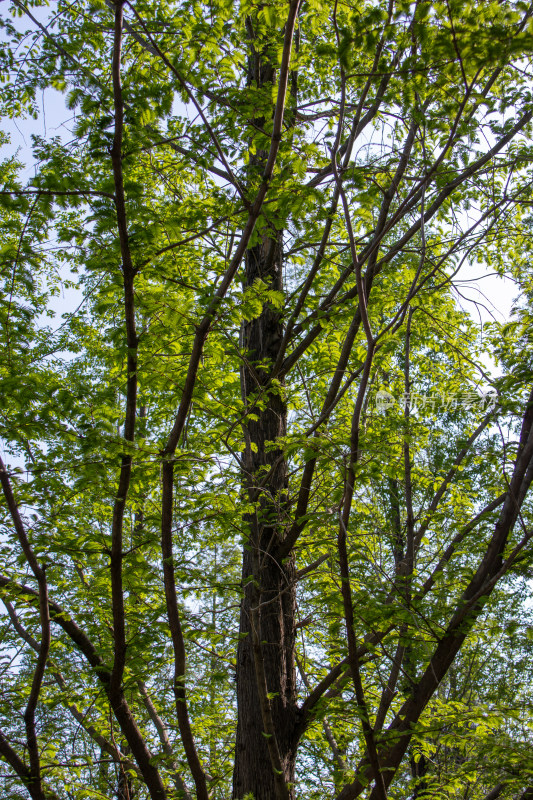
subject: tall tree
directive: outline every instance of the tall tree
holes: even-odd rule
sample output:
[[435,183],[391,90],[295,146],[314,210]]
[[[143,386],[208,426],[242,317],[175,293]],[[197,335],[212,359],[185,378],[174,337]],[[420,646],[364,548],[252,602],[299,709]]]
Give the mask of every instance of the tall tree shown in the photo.
[[[32,136],[34,174],[28,177],[15,151],[2,162],[1,409],[4,571],[0,577],[4,606],[0,755],[7,765],[3,783],[9,797],[281,800],[316,798],[529,797],[533,784],[528,657],[533,629],[525,596],[531,572],[531,481],[533,477],[533,393],[528,332],[531,312],[530,246],[532,9],[522,2],[442,3],[202,2],[102,0],[73,4],[10,1],[2,19],[3,108],[21,125],[62,92],[66,105],[59,135]],[[477,261],[516,282],[521,295],[507,323],[480,323],[460,305]]]

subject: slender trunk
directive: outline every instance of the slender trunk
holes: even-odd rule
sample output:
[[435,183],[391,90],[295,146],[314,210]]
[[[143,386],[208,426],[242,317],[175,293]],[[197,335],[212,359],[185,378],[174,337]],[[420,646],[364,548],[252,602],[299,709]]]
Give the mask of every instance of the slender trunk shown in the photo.
[[[247,539],[243,551],[242,582],[243,587],[236,679],[238,716],[232,798],[239,800],[251,793],[255,800],[280,800],[292,797],[296,750],[294,735],[296,716],[295,625],[296,605],[294,559],[292,555],[280,562],[275,554],[288,526],[288,471],[285,456],[276,442],[287,432],[287,411],[281,385],[272,385],[269,377],[278,358],[283,337],[283,313],[266,302],[259,317],[243,324],[241,335],[245,358],[241,374],[242,396],[248,412],[244,428],[243,487],[255,510],[244,518]],[[245,258],[245,285],[250,288],[260,279],[270,290],[283,291],[283,231],[270,225],[258,243],[247,250]],[[276,71],[271,61],[268,43],[255,35],[253,19],[248,18],[247,26],[250,48],[248,63],[248,85],[266,89],[276,82]],[[268,152],[250,147],[250,169],[263,175],[268,161]],[[259,117],[252,121],[256,129],[265,129],[265,118]],[[290,83],[293,102],[296,90],[296,77],[293,72]]]
[[[266,303],[260,316],[243,326],[243,344],[248,358],[242,372],[243,395],[250,414],[258,415],[256,420],[248,418],[245,431],[246,441],[243,482],[250,498],[254,500],[256,511],[245,518],[249,540],[244,548],[242,573],[244,594],[241,606],[240,633],[237,662],[237,687],[238,719],[233,789],[233,798],[239,800],[251,792],[255,800],[272,800],[279,796],[271,754],[265,733],[253,649],[252,620],[257,620],[271,717],[285,783],[294,781],[295,751],[293,737],[296,708],[296,684],[294,650],[295,634],[295,571],[292,557],[279,564],[273,555],[281,539],[286,509],[288,483],[287,464],[280,448],[270,444],[286,434],[286,406],[279,389],[268,385],[268,366],[275,362],[282,335],[282,319],[280,314]],[[246,261],[246,283],[251,286],[257,278],[263,280],[271,289],[280,290],[282,286],[282,252],[281,233],[277,232],[248,251]]]

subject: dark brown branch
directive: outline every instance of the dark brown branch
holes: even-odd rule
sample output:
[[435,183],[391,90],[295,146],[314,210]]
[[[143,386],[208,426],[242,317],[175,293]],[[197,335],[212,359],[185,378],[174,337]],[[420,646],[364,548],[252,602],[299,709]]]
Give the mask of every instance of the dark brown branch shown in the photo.
[[[344,341],[338,363],[323,404],[319,422],[325,421],[342,395],[337,394],[346,369],[361,322],[366,320],[367,338],[370,332],[366,314],[361,315],[360,305],[358,305]],[[310,459],[306,464],[302,477],[293,524],[279,549],[278,558],[285,558],[295,545],[306,524],[303,518],[307,510],[315,467],[317,459]],[[400,161],[383,201],[378,222],[378,233],[385,225],[390,205],[407,167],[409,154],[412,148],[417,126],[412,125],[406,140]],[[336,209],[338,198],[342,196],[347,226],[350,237],[350,247],[353,265],[357,262],[355,241],[340,176],[337,174],[336,188],[332,210]],[[360,271],[357,266],[358,272],[358,296],[368,298],[372,283],[372,269],[368,270],[364,287],[361,280]],[[325,248],[329,234],[329,229],[327,224],[320,248],[312,269],[317,270],[323,255],[319,255]],[[283,375],[289,369],[292,363],[289,358],[283,366]],[[297,359],[301,355],[297,348],[291,357]],[[283,345],[288,339],[288,331],[282,343],[281,358],[284,351]],[[352,150],[348,148],[343,166]],[[294,324],[296,317],[296,310],[291,317]],[[322,327],[318,326],[317,334]],[[302,351],[308,346],[307,342]]]
[[109,198],[113,200],[115,199],[114,195],[108,192],[92,190],[65,190],[39,189],[12,190],[0,190],[0,195],[6,195],[23,196],[27,195],[48,196],[101,196]]
[[174,670],[173,689],[180,734],[189,766],[196,786],[197,800],[208,800],[206,777],[197,752],[188,712],[185,681],[186,669],[186,654],[178,604],[174,569],[172,545],[173,491],[173,462],[165,460],[162,467],[162,502],[161,545],[162,549],[164,584],[167,614],[174,654]]
[[36,800],[59,800],[58,795],[52,790],[47,787],[43,788],[43,793],[40,795],[35,793],[34,788],[32,791],[32,776],[31,771],[22,760],[11,746],[2,731],[0,729],[0,755],[12,768],[27,788],[32,798]]
[[[119,484],[113,510],[111,538],[111,576],[114,652],[114,659],[107,689],[111,706],[138,763],[153,800],[162,800],[167,797],[164,785],[141,734],[126,703],[122,683],[126,659],[126,642],[122,568],[123,552],[122,545],[124,516],[131,476],[132,456],[127,451],[122,454]],[[124,108],[121,78],[121,55],[123,12],[124,0],[120,0],[115,4],[114,39],[112,69],[113,97],[115,119],[113,144],[111,154],[115,192],[116,214],[122,261],[124,296],[124,311],[128,352],[127,359],[126,409],[123,440],[129,444],[134,441],[135,435],[137,393],[137,356],[138,340],[135,321],[134,288],[135,269],[132,259],[128,231],[122,163],[122,147],[124,123]]]
[[[533,112],[526,112],[509,133],[504,136],[486,153],[461,172],[459,176],[450,182],[442,189],[421,218],[411,225],[405,234],[376,262],[375,269],[367,270],[365,278],[367,298],[370,293],[369,285],[384,266],[403,250],[408,243],[418,232],[423,224],[429,222],[445,202],[461,184],[477,173],[515,137],[533,118]],[[294,329],[296,334],[316,318],[327,319],[337,309],[357,297],[357,286],[349,290],[340,297],[336,297],[352,271],[350,267],[339,279],[331,291],[316,310]],[[409,207],[404,207],[401,216],[398,209],[379,235],[375,235],[372,240],[358,257],[362,266],[379,248],[383,239],[407,212],[420,200],[428,182],[424,180],[418,190],[409,194]],[[286,374],[322,331],[322,324],[317,323],[305,336],[292,353],[286,358],[281,373]]]
[[[486,601],[493,590],[500,576],[504,574],[506,567],[503,563],[503,550],[516,522],[520,509],[518,498],[525,495],[533,478],[533,473],[530,468],[533,457],[533,394],[532,390],[524,413],[519,447],[511,480],[492,538],[487,547],[484,556],[475,573],[464,590],[452,616],[424,672],[413,688],[411,695],[403,704],[387,731],[391,744],[381,747],[380,760],[386,786],[390,785],[410,742],[414,726],[445,675],[479,616]],[[345,787],[336,800],[353,800],[359,796],[365,787],[357,780]],[[379,794],[374,789],[369,800],[377,800]],[[372,777],[373,770],[370,765],[366,771],[368,778]],[[532,537],[528,533],[518,549]]]
[[[277,558],[282,559],[288,556],[306,526],[306,521],[304,517],[307,511],[316,463],[316,458],[312,458],[306,463],[302,476],[294,517],[294,521],[284,540],[280,545],[277,552]],[[338,389],[346,370],[361,320],[358,309],[352,320],[342,347],[337,366],[322,406],[320,418],[327,418],[334,408]]]
[[316,569],[323,563],[332,557],[328,553],[321,556],[313,562],[305,567],[301,569],[296,571],[295,579],[298,581]]
[[[137,765],[122,753],[87,721],[87,717],[73,702],[65,702],[66,706],[74,718],[103,751],[109,754],[115,762],[124,764],[127,769],[137,772],[138,776],[143,778]],[[12,604],[6,598],[2,599],[14,628],[21,638],[38,653],[40,652],[40,645],[21,623]],[[69,690],[61,672],[55,668],[50,659],[50,671],[61,691],[66,695]]]
[[[325,735],[339,770],[342,772],[347,772],[347,766],[342,754],[334,737],[330,725],[325,717],[322,722]],[[309,691],[310,688],[309,680],[299,659],[296,657],[297,666],[305,686]]]
[[[117,222],[122,260],[128,354],[127,359],[127,380],[126,417],[124,429],[124,439],[129,442],[134,441],[137,383],[137,369],[135,321],[133,299],[133,284],[134,270],[130,252],[122,169],[123,109],[121,78],[121,53],[123,2],[118,1],[114,6],[115,16],[112,73],[115,128],[111,155],[116,198]],[[126,657],[126,644],[122,570],[122,543],[123,521],[130,480],[132,456],[124,452],[122,459],[118,489],[113,511],[111,539],[111,575],[114,647],[114,660],[109,688],[113,706],[119,699]]]
[[497,800],[501,795],[505,785],[500,783],[493,789],[487,794],[485,796],[482,800]]
[[[498,142],[483,155],[463,170],[456,178],[451,181],[441,190],[425,212],[423,222],[426,223],[434,216],[443,204],[461,184],[476,174],[489,162],[511,141],[524,129],[533,118],[533,111],[527,111],[519,120],[508,133],[501,138]],[[398,254],[419,230],[423,221],[419,218],[408,230],[389,250],[377,264],[378,269]],[[418,192],[413,195],[411,203],[417,202],[428,183],[425,179]],[[390,228],[397,223],[398,211],[384,233],[388,233]]]
[[40,566],[31,546],[16,502],[12,490],[11,483],[3,462],[0,457],[0,480],[8,509],[13,522],[19,543],[26,559],[38,583],[39,613],[41,629],[41,642],[24,716],[27,743],[30,765],[30,779],[28,785],[28,790],[34,800],[45,800],[41,777],[39,752],[35,724],[35,714],[45,671],[51,640],[47,582],[45,568]]
[[[152,763],[153,755],[147,747],[126,700],[122,692],[122,700],[115,710],[115,715],[122,731],[130,747],[150,793],[151,800],[167,800],[167,795],[158,772]],[[98,653],[87,635],[73,620],[70,614],[54,601],[49,600],[49,611],[51,622],[59,625],[84,656],[104,688],[108,697],[111,674],[111,670]],[[34,600],[39,597],[38,591],[0,574],[0,587],[5,589],[14,597],[24,597],[30,600]]]
[[377,708],[375,723],[375,730],[379,731],[382,729],[386,716],[394,698],[396,687],[401,671],[406,648],[401,642],[402,637],[405,633],[405,626],[401,627],[399,634],[400,641],[398,642],[395,654],[392,660],[392,665],[388,680],[386,685],[383,689],[378,709]]
[[39,613],[41,625],[41,641],[31,687],[30,693],[24,715],[31,775],[31,780],[28,787],[33,800],[44,800],[45,794],[42,783],[39,750],[35,725],[35,714],[44,676],[51,641],[47,586],[44,568],[43,575],[38,579],[39,587]]
[[192,800],[192,796],[179,771],[172,749],[167,728],[157,711],[148,692],[145,683],[139,680],[138,685],[145,707],[157,731],[163,751],[168,758],[173,771],[174,782],[178,791],[182,793],[184,800]]
[[[379,214],[374,238],[378,237],[383,230],[387,221],[389,209],[407,167],[409,156],[414,142],[417,126],[413,124],[408,133],[396,171],[387,190],[384,195]],[[322,329],[319,325],[314,328],[285,360],[282,365],[276,365],[278,371],[285,375],[294,365],[303,353]],[[354,269],[353,257],[352,263],[339,278],[323,303],[324,309],[332,304],[340,289]],[[289,322],[284,339],[280,357],[284,356],[287,345],[293,332],[300,333],[303,324],[295,325],[296,315],[302,310],[297,306]],[[335,213],[340,195],[340,188],[342,175],[351,155],[351,149],[348,149],[335,187],[334,196],[330,211],[331,216]],[[312,268],[312,272],[316,272],[324,256],[321,250],[325,250],[332,221],[328,220],[320,248]],[[365,293],[368,300],[371,287],[371,277],[374,272],[378,249],[370,261],[366,279]],[[342,375],[337,372],[335,378],[336,384],[335,393],[338,389]],[[305,322],[306,324],[314,317],[316,312],[312,312]],[[355,334],[361,321],[359,315]],[[330,395],[333,390],[333,385],[330,389]],[[360,311],[356,310],[356,318]],[[303,288],[309,290],[306,284]]]
[[454,538],[448,546],[431,574],[426,580],[420,590],[413,598],[413,602],[427,594],[432,588],[438,576],[442,571],[450,559],[457,548],[470,532],[475,529],[479,522],[483,521],[489,513],[493,511],[503,503],[506,497],[506,493],[504,493],[490,503],[467,524],[461,530]]
[[0,754],[9,764],[26,785],[31,781],[31,773],[29,769],[9,743],[1,730],[0,733]]
[[421,541],[431,523],[432,516],[453,479],[457,473],[458,468],[470,451],[472,445],[486,428],[493,419],[494,415],[492,411],[484,416],[482,421],[469,438],[457,456],[441,483],[430,503],[424,519],[419,528],[414,535],[414,543],[415,549],[419,547]]
[[[410,403],[408,399],[404,408],[404,430],[403,445],[406,515],[406,545],[405,562],[403,572],[403,577],[405,584],[406,600],[410,597],[410,582],[414,566],[415,551],[414,530],[414,518],[412,494],[412,479],[411,458],[409,442],[410,436]],[[410,389],[411,385],[410,376],[411,323],[414,310],[409,309],[405,340],[404,390],[406,399],[410,397]]]
[[[348,679],[349,662],[347,657],[334,667],[327,674],[315,687],[300,706],[298,723],[296,729],[296,742],[301,737],[312,720],[317,706],[324,697],[337,696],[335,687]],[[360,663],[367,653],[390,633],[393,626],[389,626],[385,631],[368,635],[356,651]]]
[[379,800],[386,800],[387,794],[379,761],[373,729],[371,725],[361,677],[356,635],[353,604],[350,581],[350,575],[347,544],[347,537],[356,477],[356,468],[359,458],[359,445],[360,419],[374,353],[370,329],[366,333],[370,336],[364,371],[355,404],[352,420],[349,461],[347,468],[343,503],[339,513],[339,530],[337,539],[342,593],[348,648],[348,658],[365,741]]
[[[353,604],[351,592],[349,566],[346,542],[346,527],[343,513],[340,520],[340,529],[338,539],[341,584],[349,654],[348,659],[355,691],[356,698],[369,759],[372,767],[372,773],[375,783],[379,800],[386,800],[387,796],[374,735],[374,731],[371,725],[361,676],[357,645],[355,634]],[[348,480],[352,477],[352,473],[349,469]]]

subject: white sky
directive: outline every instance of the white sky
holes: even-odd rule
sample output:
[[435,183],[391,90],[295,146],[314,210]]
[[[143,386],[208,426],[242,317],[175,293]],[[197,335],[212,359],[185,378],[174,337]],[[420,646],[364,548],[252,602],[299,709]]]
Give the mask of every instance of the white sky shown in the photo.
[[[63,141],[67,142],[71,136],[69,124],[73,117],[72,112],[65,107],[64,95],[50,88],[42,92],[39,101],[41,112],[37,120],[30,118],[14,120],[7,118],[2,119],[2,130],[11,135],[11,144],[0,147],[0,159],[16,154],[19,160],[26,165],[21,175],[22,181],[31,178],[35,170],[31,146],[31,135],[35,134],[49,138],[60,136]],[[462,297],[456,296],[461,307],[471,315],[476,322],[487,322],[493,319],[503,321],[509,317],[513,301],[517,295],[517,288],[511,279],[502,277],[478,264],[465,264],[454,282],[460,290]],[[60,312],[71,311],[75,308],[69,299],[68,305],[62,308]]]

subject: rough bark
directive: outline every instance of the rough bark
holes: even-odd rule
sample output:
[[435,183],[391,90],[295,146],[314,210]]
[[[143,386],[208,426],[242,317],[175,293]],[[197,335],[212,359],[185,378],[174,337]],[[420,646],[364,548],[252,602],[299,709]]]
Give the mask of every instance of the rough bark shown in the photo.
[[[250,498],[255,501],[256,511],[245,518],[248,539],[244,548],[242,573],[244,593],[241,606],[239,644],[237,662],[237,686],[238,720],[233,791],[233,797],[239,799],[251,792],[256,800],[271,800],[278,796],[272,760],[264,727],[253,651],[252,616],[257,620],[271,718],[285,782],[293,782],[295,757],[293,737],[296,708],[296,682],[294,652],[295,630],[295,562],[291,557],[282,563],[275,559],[274,552],[283,534],[288,484],[287,465],[280,448],[269,444],[286,435],[286,407],[279,389],[268,383],[269,366],[275,362],[282,335],[282,315],[266,303],[260,316],[243,325],[243,346],[247,354],[242,373],[243,396],[250,414],[257,415],[257,419],[247,419],[243,482]],[[273,289],[280,290],[282,286],[282,252],[281,233],[277,232],[248,251],[246,259],[246,284],[251,285],[259,278]]]
[[[280,560],[274,556],[286,531],[287,515],[288,471],[285,456],[275,442],[286,435],[287,411],[281,386],[271,382],[270,377],[279,356],[283,335],[283,313],[266,302],[259,316],[242,324],[242,345],[245,357],[241,374],[242,395],[248,411],[244,430],[243,487],[256,510],[244,518],[247,539],[243,551],[242,582],[244,591],[240,613],[240,639],[238,649],[236,678],[238,715],[232,797],[239,800],[249,793],[257,800],[292,797],[296,751],[294,737],[296,713],[295,626],[296,601],[294,557]],[[245,255],[245,285],[250,288],[258,279],[274,291],[283,291],[283,232],[271,227]],[[260,46],[255,38],[253,23],[249,18],[247,25],[250,47],[248,66],[248,83],[259,88],[275,82],[275,71],[269,59],[268,48]],[[269,153],[258,150],[250,159],[251,169],[264,172]],[[259,128],[263,128],[265,120],[259,117],[252,122]],[[276,768],[281,769],[282,776],[276,775]]]

